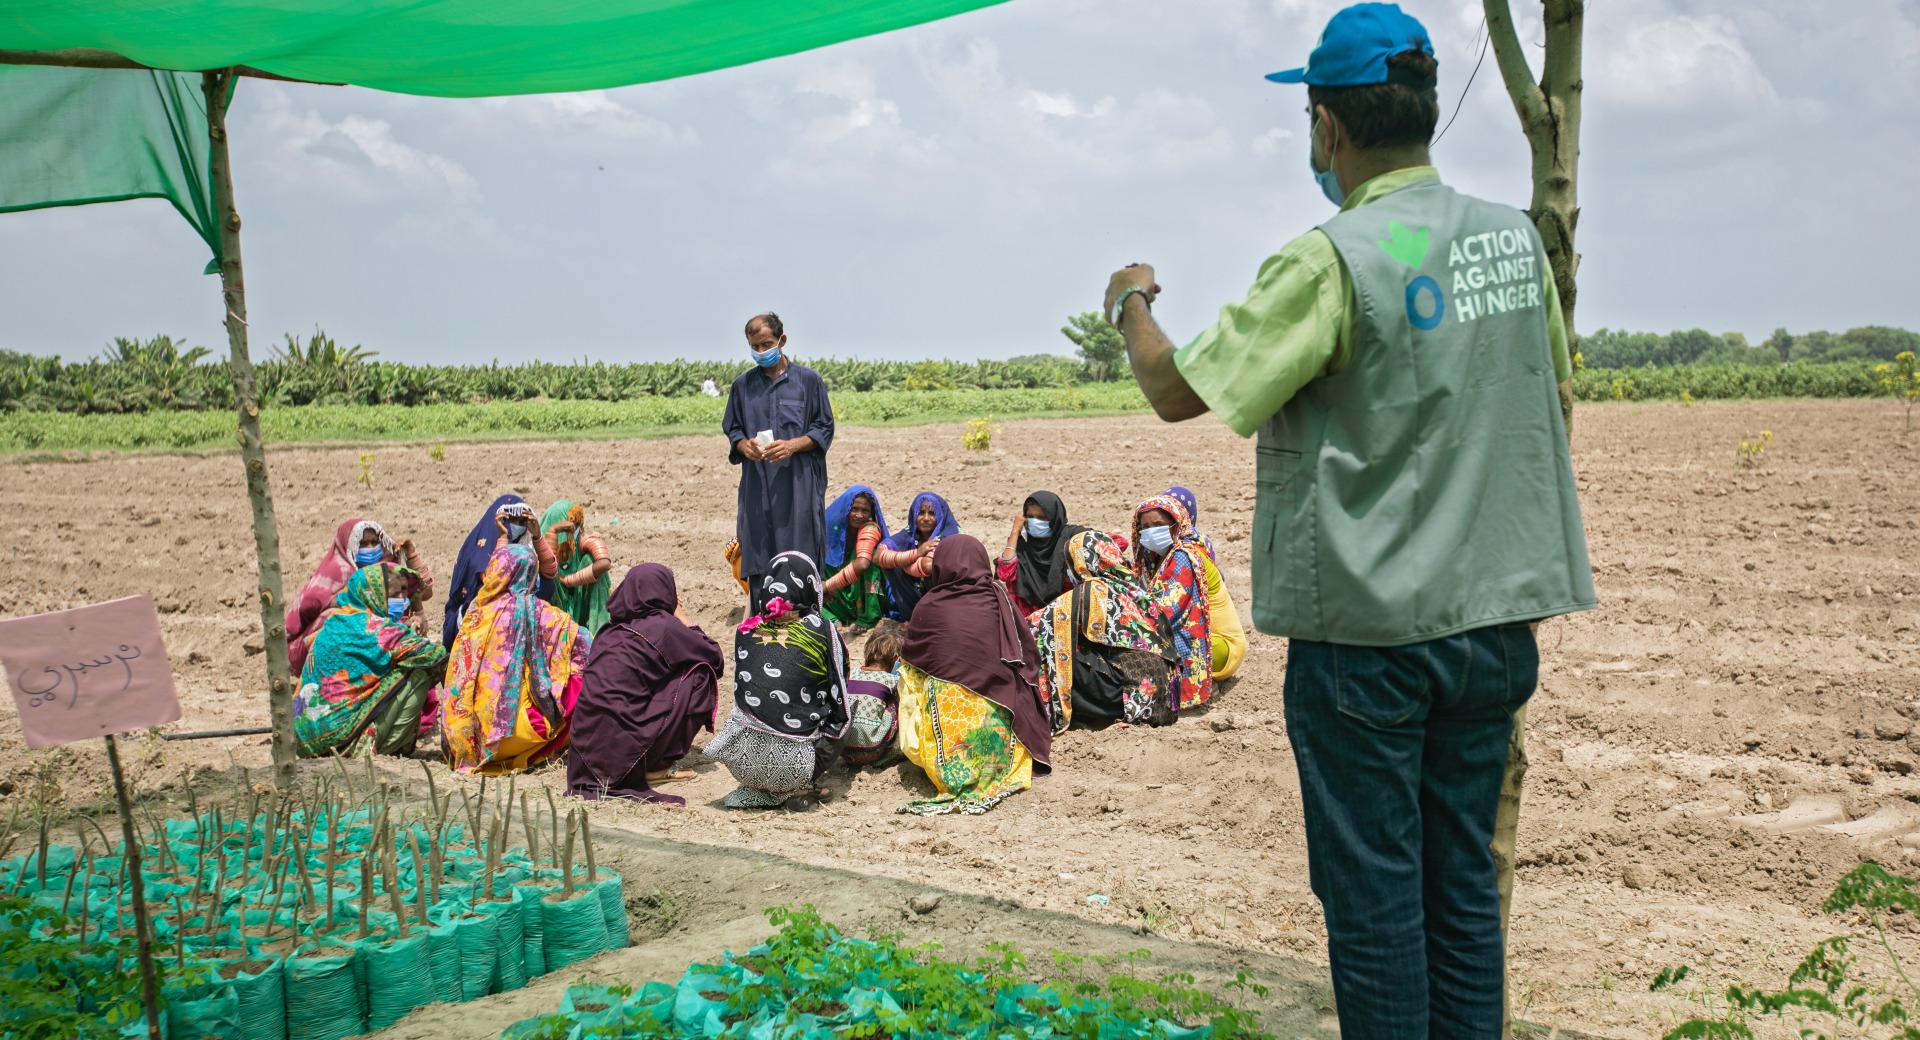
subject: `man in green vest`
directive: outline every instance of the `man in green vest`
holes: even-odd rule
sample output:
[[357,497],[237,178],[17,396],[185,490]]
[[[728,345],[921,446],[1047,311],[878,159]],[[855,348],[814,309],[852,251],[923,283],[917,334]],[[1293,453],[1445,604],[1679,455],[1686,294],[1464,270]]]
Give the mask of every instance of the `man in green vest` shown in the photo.
[[1365,3],[1336,13],[1305,65],[1267,78],[1309,88],[1312,175],[1339,213],[1266,260],[1246,298],[1223,308],[1217,324],[1176,350],[1149,311],[1159,291],[1152,268],[1136,264],[1113,275],[1105,300],[1144,393],[1162,419],[1179,421],[1212,411],[1243,437],[1258,433],[1253,560],[1254,621],[1262,632],[1289,637],[1284,712],[1302,787],[1311,883],[1324,908],[1341,1034],[1347,1040],[1487,1039],[1502,1034],[1504,970],[1501,902],[1493,840],[1516,716],[1536,688],[1538,654],[1529,622],[1596,606],[1557,388],[1572,375],[1557,297],[1539,237],[1523,213],[1445,188],[1427,154],[1438,116],[1437,66],[1425,28],[1393,4]]

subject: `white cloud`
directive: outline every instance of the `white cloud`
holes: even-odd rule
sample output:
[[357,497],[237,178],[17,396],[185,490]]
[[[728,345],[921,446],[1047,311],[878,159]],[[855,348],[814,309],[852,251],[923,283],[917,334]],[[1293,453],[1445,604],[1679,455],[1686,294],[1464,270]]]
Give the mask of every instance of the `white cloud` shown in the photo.
[[1251,141],[1251,149],[1254,154],[1260,156],[1270,156],[1276,154],[1280,149],[1280,142],[1290,139],[1295,136],[1291,130],[1274,126]]
[[365,203],[407,198],[430,199],[454,206],[477,204],[483,196],[479,184],[460,162],[398,140],[389,121],[351,113],[335,121],[325,120],[315,110],[296,111],[284,93],[270,96],[265,110],[247,127],[272,139],[275,172],[306,190],[337,194]]
[[588,134],[603,141],[609,138],[671,148],[691,147],[700,141],[697,132],[692,127],[677,127],[665,120],[629,107],[607,90],[597,90],[566,94],[551,94],[489,99],[482,103],[488,108],[511,114],[529,124],[546,128],[565,134]]
[[1634,24],[1620,38],[1609,40],[1601,36],[1592,88],[1609,103],[1640,110],[1666,113],[1715,109],[1748,112],[1771,107],[1779,101],[1779,94],[1750,53],[1732,19],[1719,15],[1681,16]]
[[1023,104],[1028,108],[1043,115],[1067,118],[1102,118],[1112,115],[1117,108],[1117,100],[1110,95],[1103,98],[1092,106],[1084,109],[1079,105],[1071,93],[1050,93],[1038,90],[1029,90]]

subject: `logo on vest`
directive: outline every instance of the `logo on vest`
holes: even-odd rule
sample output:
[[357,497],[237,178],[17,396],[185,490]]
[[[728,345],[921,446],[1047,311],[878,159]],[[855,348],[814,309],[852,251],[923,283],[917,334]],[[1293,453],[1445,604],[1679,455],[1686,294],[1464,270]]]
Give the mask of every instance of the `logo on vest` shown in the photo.
[[1541,273],[1533,236],[1523,230],[1510,228],[1458,237],[1449,243],[1448,260],[1456,318],[1461,322],[1474,321],[1486,316],[1542,306]]
[[[1437,282],[1432,277],[1421,275],[1410,281],[1405,294],[1405,310],[1408,321],[1415,328],[1425,331],[1438,327],[1445,315],[1445,295]],[[1396,261],[1418,270],[1428,255],[1430,240],[1428,228],[1409,229],[1399,221],[1389,221],[1389,239],[1378,242],[1384,252]]]

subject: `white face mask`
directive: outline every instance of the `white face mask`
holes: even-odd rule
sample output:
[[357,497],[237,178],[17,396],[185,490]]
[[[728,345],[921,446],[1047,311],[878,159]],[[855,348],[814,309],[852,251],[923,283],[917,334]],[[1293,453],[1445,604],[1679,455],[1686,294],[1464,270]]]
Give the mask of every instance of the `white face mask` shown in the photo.
[[1025,529],[1028,536],[1037,539],[1046,539],[1051,535],[1052,531],[1051,523],[1047,520],[1034,518],[1028,518],[1025,522]]
[[1156,555],[1163,555],[1169,551],[1174,541],[1172,527],[1162,525],[1160,526],[1145,527],[1140,530],[1140,541],[1142,546]]

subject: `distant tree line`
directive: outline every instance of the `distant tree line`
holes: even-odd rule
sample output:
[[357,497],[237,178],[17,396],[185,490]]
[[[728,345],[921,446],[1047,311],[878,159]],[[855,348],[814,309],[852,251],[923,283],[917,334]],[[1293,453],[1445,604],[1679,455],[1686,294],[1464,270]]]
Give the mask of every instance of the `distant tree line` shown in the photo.
[[1902,351],[1920,352],[1920,333],[1889,326],[1864,326],[1837,333],[1817,331],[1796,335],[1781,327],[1760,344],[1751,344],[1743,333],[1714,334],[1698,328],[1664,334],[1602,329],[1580,336],[1579,352],[1587,368],[1611,369],[1653,366],[1819,363],[1868,360],[1891,361]]
[[[535,400],[621,401],[698,396],[707,379],[723,386],[746,367],[744,359],[631,363],[585,362],[436,366],[386,362],[359,346],[345,347],[318,330],[304,341],[292,336],[255,367],[262,402],[271,405],[413,405]],[[1631,382],[1643,395],[1666,383],[1643,370],[1681,368],[1695,370],[1684,382],[1694,396],[1856,396],[1875,393],[1870,363],[1891,362],[1903,351],[1920,352],[1920,333],[1886,326],[1865,326],[1836,334],[1823,331],[1794,335],[1781,328],[1757,346],[1738,333],[1718,335],[1698,329],[1659,334],[1601,329],[1580,338],[1581,366],[1590,372],[1636,370],[1635,379],[1582,384],[1582,400],[1634,395],[1624,389]],[[0,411],[114,414],[232,408],[232,383],[218,356],[165,335],[145,340],[118,338],[101,357],[72,361],[0,350]],[[1072,315],[1062,330],[1078,356],[1033,354],[1002,361],[898,361],[806,359],[836,391],[939,391],[1057,389],[1130,379],[1123,337],[1095,312]],[[1805,364],[1836,366],[1830,371],[1781,381],[1728,375],[1706,379],[1704,370]]]

